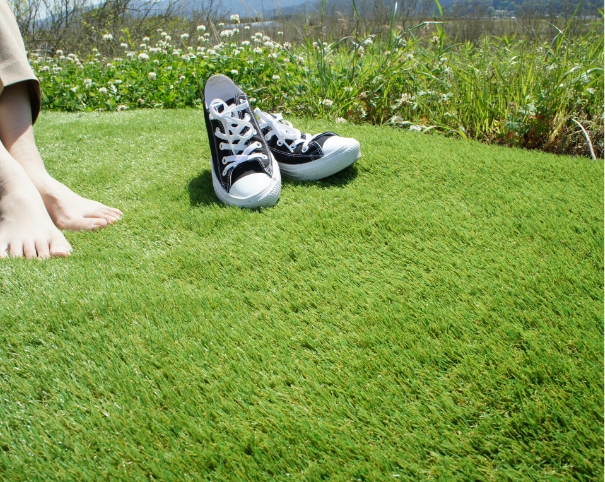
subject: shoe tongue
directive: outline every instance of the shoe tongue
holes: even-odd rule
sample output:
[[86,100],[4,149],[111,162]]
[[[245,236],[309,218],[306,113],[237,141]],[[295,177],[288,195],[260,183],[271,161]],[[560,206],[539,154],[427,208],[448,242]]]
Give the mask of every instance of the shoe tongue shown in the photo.
[[[240,105],[248,102],[247,96],[244,94],[236,94],[234,97],[224,101],[228,105],[236,104],[234,105]],[[244,119],[247,112],[246,110],[241,110],[236,112],[240,119]],[[246,127],[242,132],[243,135],[250,129]]]

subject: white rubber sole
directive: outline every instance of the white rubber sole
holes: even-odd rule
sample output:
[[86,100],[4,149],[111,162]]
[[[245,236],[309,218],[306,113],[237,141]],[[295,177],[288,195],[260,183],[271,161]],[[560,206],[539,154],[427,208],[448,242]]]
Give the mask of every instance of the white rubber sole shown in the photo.
[[252,196],[245,198],[241,198],[231,195],[224,190],[220,182],[212,169],[212,160],[211,162],[212,180],[215,193],[221,202],[230,205],[234,205],[240,207],[253,209],[263,207],[270,207],[275,205],[279,199],[281,191],[281,178],[279,166],[272,155],[272,162],[274,175],[270,183],[267,188],[261,192]]
[[315,161],[303,164],[294,165],[292,164],[279,163],[279,167],[283,175],[290,178],[303,181],[310,181],[322,179],[332,175],[348,167],[361,157],[360,146],[359,142],[352,140],[336,151]]

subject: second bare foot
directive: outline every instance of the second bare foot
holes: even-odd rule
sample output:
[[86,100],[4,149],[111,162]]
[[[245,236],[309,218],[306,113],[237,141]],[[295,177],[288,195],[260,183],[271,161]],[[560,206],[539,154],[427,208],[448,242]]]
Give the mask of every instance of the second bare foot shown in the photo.
[[99,202],[82,197],[46,173],[42,179],[32,179],[41,195],[47,210],[55,225],[60,228],[73,231],[86,230],[93,230],[104,227],[119,220],[122,213],[119,209],[106,206]]

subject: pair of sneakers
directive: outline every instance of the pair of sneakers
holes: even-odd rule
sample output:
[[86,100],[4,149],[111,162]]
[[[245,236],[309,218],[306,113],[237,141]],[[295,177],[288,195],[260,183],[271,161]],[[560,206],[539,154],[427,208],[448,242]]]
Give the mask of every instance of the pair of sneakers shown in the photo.
[[245,94],[231,79],[223,75],[214,75],[207,80],[204,90],[204,112],[212,156],[211,162],[213,185],[217,197],[224,203],[241,207],[254,208],[273,206],[278,201],[281,190],[281,175],[300,180],[318,180],[334,174],[351,165],[360,157],[360,144],[355,139],[343,138],[331,132],[314,135],[305,134],[294,128],[290,122],[283,120],[281,114],[273,115],[257,109],[253,111]]

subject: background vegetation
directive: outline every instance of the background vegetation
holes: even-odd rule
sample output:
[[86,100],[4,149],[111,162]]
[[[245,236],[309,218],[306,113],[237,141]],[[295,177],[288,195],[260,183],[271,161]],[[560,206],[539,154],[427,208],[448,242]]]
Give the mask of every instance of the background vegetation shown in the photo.
[[603,17],[592,4],[574,4],[565,0],[543,4],[495,4],[487,10],[484,3],[450,3],[444,12],[440,3],[427,0],[409,0],[399,3],[356,1],[301,5],[295,15],[274,11],[274,19],[266,22],[262,15],[243,19],[225,14],[223,4],[214,0],[193,4],[176,1],[147,3],[130,0],[106,0],[93,4],[86,0],[14,0],[18,19],[30,50],[32,64],[42,83],[45,108],[72,111],[123,110],[129,108],[152,108],[200,107],[204,80],[213,73],[226,73],[239,83],[260,108],[297,115],[316,116],[353,122],[392,123],[407,129],[437,132],[489,142],[594,157],[603,157]]

